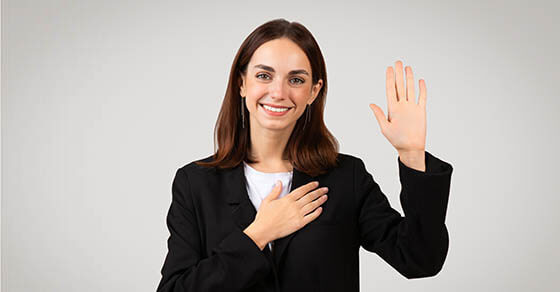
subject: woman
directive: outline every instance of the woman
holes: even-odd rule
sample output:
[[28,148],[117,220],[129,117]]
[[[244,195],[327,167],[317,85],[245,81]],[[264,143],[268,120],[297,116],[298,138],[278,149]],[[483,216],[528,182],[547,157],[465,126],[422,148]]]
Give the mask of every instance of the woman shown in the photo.
[[172,199],[167,218],[169,231],[168,250],[161,272],[163,276],[156,291],[359,291],[359,247],[377,254],[407,279],[434,276],[441,270],[448,251],[448,234],[445,222],[452,166],[425,151],[426,119],[426,89],[424,81],[420,80],[419,103],[415,102],[414,83],[411,68],[406,68],[406,90],[404,86],[402,62],[396,61],[396,73],[391,66],[387,70],[388,117],[377,105],[370,104],[383,134],[396,149],[402,188],[400,197],[405,217],[393,209],[360,158],[338,152],[337,140],[328,132],[323,120],[327,83],[325,64],[318,45],[309,31],[299,23],[279,19],[263,24],[250,34],[240,47],[232,66],[227,90],[216,126],[218,148],[215,154],[188,164],[177,170],[172,187]]

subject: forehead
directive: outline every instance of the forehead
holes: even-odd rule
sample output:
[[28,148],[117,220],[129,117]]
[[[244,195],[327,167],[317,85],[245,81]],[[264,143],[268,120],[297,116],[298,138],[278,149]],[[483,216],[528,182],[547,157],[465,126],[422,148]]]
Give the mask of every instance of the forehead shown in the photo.
[[273,67],[278,72],[287,72],[294,69],[305,69],[311,72],[310,63],[305,53],[297,44],[290,40],[285,38],[280,38],[263,43],[254,53],[249,63],[250,69],[253,70],[253,66],[257,64],[264,64]]

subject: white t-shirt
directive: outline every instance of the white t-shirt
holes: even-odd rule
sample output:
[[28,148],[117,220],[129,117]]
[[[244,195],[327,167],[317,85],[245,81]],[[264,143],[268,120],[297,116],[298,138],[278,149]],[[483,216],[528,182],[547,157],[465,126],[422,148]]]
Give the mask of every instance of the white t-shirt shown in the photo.
[[[282,191],[278,198],[278,199],[288,194],[292,184],[293,171],[269,173],[261,172],[254,169],[245,162],[243,162],[246,181],[247,192],[251,201],[255,207],[256,210],[259,210],[262,200],[271,193],[277,180],[282,180]],[[268,244],[272,251],[272,244],[268,243]]]

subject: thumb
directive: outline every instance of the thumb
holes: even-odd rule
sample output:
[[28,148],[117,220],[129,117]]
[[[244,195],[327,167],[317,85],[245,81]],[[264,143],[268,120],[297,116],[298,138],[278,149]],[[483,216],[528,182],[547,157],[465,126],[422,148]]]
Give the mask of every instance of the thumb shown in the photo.
[[381,130],[382,130],[386,127],[387,123],[387,120],[383,112],[383,110],[376,105],[374,104],[370,104],[370,108],[373,110],[375,117],[377,120]]
[[280,194],[282,190],[282,181],[278,179],[274,187],[269,195],[268,194],[265,198],[266,201],[271,201],[277,199]]

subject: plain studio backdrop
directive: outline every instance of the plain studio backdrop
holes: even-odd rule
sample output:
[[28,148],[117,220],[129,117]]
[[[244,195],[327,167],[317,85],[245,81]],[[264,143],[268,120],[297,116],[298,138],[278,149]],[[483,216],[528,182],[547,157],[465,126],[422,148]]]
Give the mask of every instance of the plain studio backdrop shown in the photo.
[[442,271],[436,277],[407,280],[374,253],[360,249],[360,275],[361,291],[558,291],[560,251],[558,155],[559,65],[558,5],[552,1],[370,1],[362,3],[351,1],[315,2],[307,1],[222,1],[51,1],[2,0],[2,160],[1,259],[2,291],[155,291],[167,248],[166,216],[171,200],[171,183],[177,168],[213,153],[213,132],[234,55],[244,38],[260,24],[278,18],[300,22],[314,34],[326,59],[329,86],[325,114],[326,124],[340,142],[340,151],[361,157],[395,209],[402,213],[396,151],[381,133],[368,103],[376,103],[386,111],[385,69],[399,59],[413,68],[417,94],[419,78],[427,80],[427,150],[454,166],[446,222],[450,236],[448,255]]

